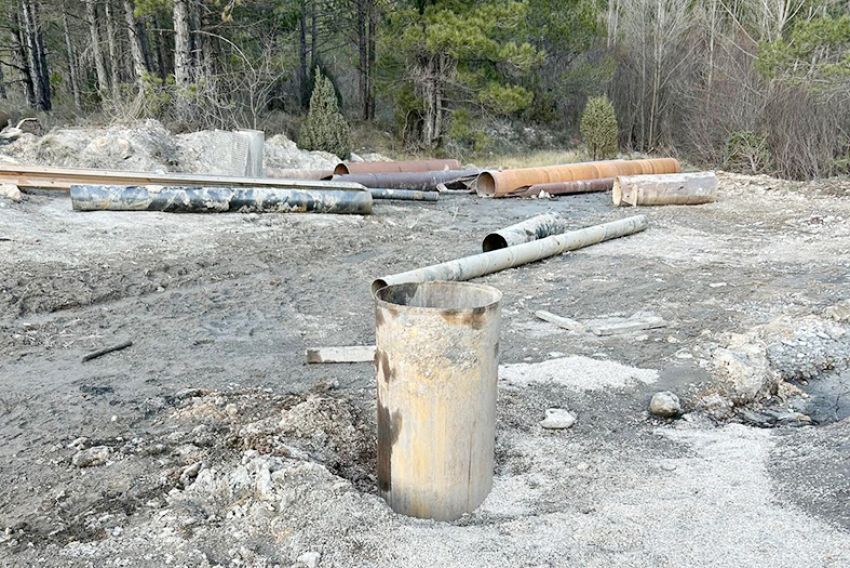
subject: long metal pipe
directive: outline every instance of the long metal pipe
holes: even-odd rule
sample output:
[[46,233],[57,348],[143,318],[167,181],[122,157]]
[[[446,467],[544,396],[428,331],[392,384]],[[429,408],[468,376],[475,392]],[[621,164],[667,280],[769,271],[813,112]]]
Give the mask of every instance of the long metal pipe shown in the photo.
[[432,159],[428,160],[386,161],[346,162],[338,164],[333,171],[337,175],[348,174],[398,172],[421,172],[445,170],[455,170],[460,169],[461,165],[458,160],[450,159]]
[[508,195],[510,197],[535,197],[544,192],[549,195],[569,195],[596,192],[603,192],[611,190],[613,186],[615,178],[601,178],[599,179],[574,181],[568,182],[559,182],[540,184],[536,184],[525,189],[519,190]]
[[345,182],[358,183],[367,187],[383,188],[412,189],[427,191],[435,191],[438,185],[442,184],[450,187],[459,183],[466,184],[471,183],[482,170],[476,169],[464,169],[462,170],[448,170],[421,172],[360,173],[356,174],[334,175],[331,179],[336,182]]
[[644,230],[648,227],[647,217],[639,215],[548,237],[522,244],[466,257],[398,274],[381,277],[373,281],[371,287],[373,293],[385,286],[409,282],[422,282],[436,280],[448,280],[463,281],[478,277],[539,260],[565,252],[578,249],[612,239],[633,234]]
[[553,235],[567,232],[569,225],[566,220],[556,214],[549,213],[539,215],[489,234],[484,239],[482,245],[483,252],[487,252],[521,244]]
[[386,188],[367,188],[374,199],[391,200],[426,201],[433,202],[438,201],[439,195],[437,192]]
[[366,190],[307,190],[260,188],[132,186],[99,186],[73,185],[70,190],[73,209],[79,211],[155,211],[181,213],[251,212],[303,212],[353,214],[370,214],[372,209],[372,195]]
[[627,160],[613,160],[590,162],[544,167],[482,172],[478,177],[475,184],[478,195],[497,197],[502,197],[523,188],[538,184],[606,178],[627,175],[674,173],[681,171],[679,162],[672,158],[661,158],[659,159]]
[[329,180],[333,175],[333,169],[316,170],[312,169],[283,169],[270,167],[266,167],[266,176],[270,178],[293,180],[312,180],[316,181],[325,180]]

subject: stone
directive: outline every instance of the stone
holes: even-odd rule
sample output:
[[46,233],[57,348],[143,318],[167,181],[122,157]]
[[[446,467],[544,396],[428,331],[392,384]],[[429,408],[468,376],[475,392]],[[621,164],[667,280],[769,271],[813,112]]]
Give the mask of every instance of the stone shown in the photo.
[[0,184],[0,198],[4,198],[14,202],[20,202],[22,199],[22,193],[16,185],[10,184]]
[[321,557],[320,553],[315,551],[310,551],[302,554],[297,558],[297,562],[302,564],[308,568],[317,568],[319,564]]
[[74,466],[82,468],[102,465],[107,462],[111,454],[110,448],[106,446],[95,446],[78,452],[73,456],[71,461]]
[[197,477],[202,467],[202,462],[196,462],[196,463],[186,466],[182,471],[179,477],[179,484],[184,489],[191,485]]
[[680,400],[674,393],[667,391],[661,391],[652,396],[649,406],[650,413],[656,416],[667,418],[671,418],[679,415],[682,411]]
[[538,424],[545,429],[566,429],[571,427],[576,423],[576,418],[573,414],[566,410],[558,408],[551,408],[546,411],[546,418]]

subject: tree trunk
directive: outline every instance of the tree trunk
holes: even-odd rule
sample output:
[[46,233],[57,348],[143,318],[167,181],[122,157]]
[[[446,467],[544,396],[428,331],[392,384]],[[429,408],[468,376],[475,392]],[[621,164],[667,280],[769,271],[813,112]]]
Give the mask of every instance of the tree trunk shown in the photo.
[[36,105],[35,87],[33,83],[30,67],[30,62],[27,50],[26,37],[25,30],[17,12],[13,12],[13,23],[15,28],[16,50],[15,49],[22,75],[22,81],[27,105],[34,108]]
[[374,74],[376,59],[376,40],[378,16],[378,8],[375,0],[369,0],[370,9],[368,14],[369,18],[368,45],[367,72],[367,92],[368,96],[367,111],[367,120],[372,120],[375,116]]
[[120,96],[119,61],[112,15],[111,0],[106,0],[105,5],[105,18],[108,50],[110,63],[109,65],[110,71],[110,79],[113,98],[117,101]]
[[177,85],[184,88],[188,86],[192,81],[191,70],[192,65],[191,60],[192,55],[191,51],[188,0],[174,0],[173,16],[175,35],[174,62],[174,74]]
[[157,16],[154,14],[154,28],[157,30],[154,34],[154,41],[157,59],[158,72],[162,81],[165,82],[169,74],[168,64],[165,56],[165,52],[163,45],[162,30],[161,32],[162,26]]
[[369,119],[369,106],[368,61],[369,57],[368,50],[368,17],[366,12],[368,0],[358,0],[356,7],[356,15],[358,54],[358,65],[359,79],[358,84],[361,102],[361,117],[364,121]]
[[134,4],[133,0],[123,0],[123,6],[125,19],[131,51],[133,66],[133,70],[137,86],[140,91],[144,88],[144,77],[148,69],[145,61],[139,29],[134,14]]
[[193,77],[197,78],[203,69],[205,64],[204,57],[204,46],[205,42],[203,36],[197,32],[202,30],[202,22],[200,10],[200,0],[193,0],[190,5],[190,42],[192,69],[192,73]]
[[102,99],[108,90],[108,82],[106,68],[101,47],[98,27],[97,12],[97,0],[86,0],[86,12],[89,25],[93,54],[95,62],[98,91]]
[[69,81],[74,101],[75,107],[79,110],[82,108],[80,91],[79,76],[76,57],[68,23],[67,13],[63,11],[63,25],[64,37],[69,73]]
[[307,46],[306,36],[307,16],[307,8],[306,4],[307,0],[300,0],[299,35],[299,78],[300,100],[301,106],[306,109],[309,105],[310,91],[308,79]]
[[148,35],[147,24],[148,18],[147,17],[136,20],[136,36],[138,39],[140,48],[143,56],[144,66],[147,72],[150,73],[154,70],[154,65],[151,53]]
[[311,49],[310,47],[311,62],[310,71],[314,73],[319,64],[318,47],[318,4],[319,0],[312,0],[311,7]]
[[29,63],[29,69],[35,93],[35,107],[44,111],[48,111],[52,109],[49,75],[38,6],[38,1],[22,0],[21,5],[23,12],[27,54]]
[[[2,64],[0,64],[0,99],[7,99],[7,94],[5,82],[5,78]],[[5,125],[0,125],[1,130]]]

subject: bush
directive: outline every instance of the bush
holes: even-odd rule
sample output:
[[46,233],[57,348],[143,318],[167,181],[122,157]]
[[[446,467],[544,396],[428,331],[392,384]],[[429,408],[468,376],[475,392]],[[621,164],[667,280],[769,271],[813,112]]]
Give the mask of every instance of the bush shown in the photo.
[[308,115],[301,129],[299,139],[299,145],[303,148],[310,150],[320,150],[330,152],[343,159],[350,157],[351,151],[351,140],[349,126],[339,110],[335,91],[333,85],[329,79],[321,74],[317,67],[313,91],[311,97]]
[[580,131],[589,153],[594,160],[608,158],[615,156],[618,149],[618,125],[616,116],[613,106],[605,95],[589,98],[581,118]]
[[771,168],[771,155],[766,135],[751,131],[738,131],[732,133],[727,139],[725,151],[724,166],[727,170],[750,174],[768,173]]

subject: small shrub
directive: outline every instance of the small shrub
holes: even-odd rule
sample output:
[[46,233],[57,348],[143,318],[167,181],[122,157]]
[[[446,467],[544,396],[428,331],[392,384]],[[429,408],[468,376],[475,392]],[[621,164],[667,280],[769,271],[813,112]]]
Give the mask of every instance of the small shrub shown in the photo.
[[769,172],[771,168],[771,155],[766,134],[751,131],[735,131],[727,139],[725,147],[724,167],[732,171],[751,174],[756,174]]
[[308,115],[301,129],[299,143],[301,147],[310,150],[320,150],[332,153],[343,159],[347,159],[351,152],[351,140],[349,126],[339,110],[335,91],[331,81],[317,69],[313,92],[311,96]]
[[616,116],[613,106],[605,95],[589,98],[582,114],[580,128],[581,135],[589,153],[593,160],[609,158],[616,155],[618,148],[618,125]]

